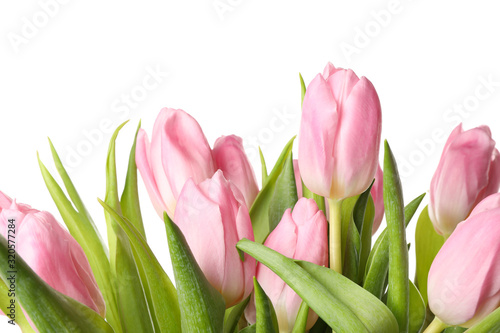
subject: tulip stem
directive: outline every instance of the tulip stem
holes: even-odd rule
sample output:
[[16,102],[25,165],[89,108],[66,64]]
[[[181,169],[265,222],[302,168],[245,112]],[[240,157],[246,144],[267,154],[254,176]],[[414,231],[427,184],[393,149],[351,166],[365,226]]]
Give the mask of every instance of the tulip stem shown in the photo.
[[330,268],[341,274],[342,274],[342,249],[341,245],[342,241],[342,231],[341,214],[342,200],[328,199],[329,203],[329,242],[329,248]]
[[434,319],[424,332],[425,333],[439,333],[446,329],[449,326],[444,323],[437,317],[434,318]]

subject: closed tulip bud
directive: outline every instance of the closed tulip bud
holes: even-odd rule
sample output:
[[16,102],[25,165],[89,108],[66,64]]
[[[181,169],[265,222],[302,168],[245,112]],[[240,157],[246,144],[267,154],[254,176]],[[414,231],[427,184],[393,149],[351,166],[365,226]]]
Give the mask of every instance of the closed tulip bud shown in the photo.
[[243,262],[236,248],[237,241],[244,238],[254,241],[253,230],[249,214],[242,194],[235,186],[225,179],[220,169],[212,178],[204,181],[197,185],[191,178],[187,181],[178,200],[174,221],[183,233],[190,248],[197,262],[207,279],[222,295],[226,302],[226,307],[233,306],[247,297],[253,289],[253,279],[256,267],[255,260],[245,253]]
[[449,325],[458,325],[464,327],[470,327],[485,317],[500,305],[500,207],[472,214],[468,219],[459,224],[440,250],[435,258],[429,271],[428,284],[428,297],[430,309],[441,321]]
[[[286,210],[280,222],[267,238],[264,245],[290,258],[308,261],[325,267],[328,263],[327,222],[323,212],[319,210],[313,199],[300,198],[292,212],[291,209]],[[273,304],[277,316],[280,332],[291,332],[302,301],[300,297],[278,276],[260,262],[257,267],[257,280]],[[251,323],[255,323],[255,305],[251,301],[245,313],[246,318]],[[318,317],[314,312],[310,310],[308,318],[307,330],[313,326]]]
[[499,154],[495,147],[495,142],[491,137],[490,129],[486,126],[478,127],[464,132],[460,123],[452,132],[446,143],[436,171],[432,179],[430,191],[429,216],[437,232],[446,237],[452,233],[458,223],[466,219],[476,204],[489,195],[497,192],[500,185],[500,163]]
[[370,192],[374,202],[375,209],[375,213],[373,225],[372,230],[372,235],[376,233],[381,224],[385,211],[384,207],[383,194],[383,172],[379,164],[376,172],[375,179],[374,183]]
[[244,151],[242,139],[240,137],[233,135],[228,136],[223,136],[217,139],[214,145],[213,154],[217,166],[223,173],[225,178],[228,179],[238,187],[244,196],[247,207],[251,207],[259,191],[254,171],[253,170]]
[[8,227],[10,219],[15,219],[16,251],[39,277],[56,290],[76,300],[92,309],[103,317],[105,316],[105,302],[95,280],[93,273],[83,250],[73,237],[60,225],[50,213],[33,209],[29,205],[18,204],[0,191],[0,232],[6,238],[9,230],[14,230]]
[[500,193],[496,193],[487,197],[477,204],[469,216],[472,216],[479,213],[490,210],[498,208],[500,208]]
[[306,186],[313,192],[334,200],[340,200],[360,194],[367,189],[374,177],[377,169],[381,132],[381,110],[379,98],[371,82],[364,77],[358,78],[353,71],[337,68],[330,64],[325,69],[324,75],[318,74],[309,85],[304,98],[299,139],[298,157],[302,178]]

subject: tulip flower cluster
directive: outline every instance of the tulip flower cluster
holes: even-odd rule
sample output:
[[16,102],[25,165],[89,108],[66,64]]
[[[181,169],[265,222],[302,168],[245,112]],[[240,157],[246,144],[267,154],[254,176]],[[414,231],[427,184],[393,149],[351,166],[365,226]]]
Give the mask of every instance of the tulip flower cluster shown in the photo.
[[[222,332],[226,333],[349,332],[383,333],[402,332],[500,332],[500,159],[492,133],[486,125],[464,131],[462,124],[454,129],[446,143],[434,176],[424,182],[423,192],[430,186],[428,207],[420,207],[426,193],[405,204],[395,158],[386,140],[381,154],[382,107],[373,83],[351,71],[329,65],[306,86],[301,76],[303,102],[301,124],[296,143],[292,137],[272,168],[268,168],[263,154],[261,189],[243,147],[243,140],[235,135],[220,136],[211,148],[198,122],[185,111],[166,108],[161,110],[149,137],[146,129],[138,129],[130,154],[123,190],[120,197],[115,148],[122,125],[117,128],[110,141],[106,164],[106,190],[100,203],[107,226],[107,241],[103,240],[53,146],[49,143],[62,188],[39,158],[40,172],[67,228],[63,227],[51,213],[36,210],[0,193],[0,309],[10,324],[19,325],[23,332]],[[167,275],[149,245],[138,192],[139,179],[145,184],[152,206],[142,205],[142,209],[154,208],[160,219],[148,223],[164,223],[174,276]],[[406,229],[420,209],[415,231],[416,279],[409,278],[410,262]],[[293,156],[294,143],[298,149],[298,159]]]

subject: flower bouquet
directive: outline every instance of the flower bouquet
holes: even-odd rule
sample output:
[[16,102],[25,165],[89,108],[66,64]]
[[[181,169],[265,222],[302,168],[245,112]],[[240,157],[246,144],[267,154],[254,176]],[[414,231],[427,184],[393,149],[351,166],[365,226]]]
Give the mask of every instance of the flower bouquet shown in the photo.
[[[161,109],[149,139],[147,132],[139,127],[131,151],[123,190],[119,190],[114,146],[123,123],[111,137],[106,164],[106,195],[100,200],[107,224],[107,243],[101,236],[51,142],[52,159],[62,182],[56,180],[39,157],[41,174],[67,228],[63,228],[51,213],[37,210],[0,192],[0,306],[8,321],[25,332],[312,332],[381,332],[500,332],[500,161],[489,128],[484,126],[464,131],[460,124],[450,135],[430,185],[429,204],[413,219],[426,194],[405,203],[397,165],[388,142],[384,141],[382,165],[378,165],[382,118],[380,100],[370,80],[330,64],[306,86],[300,76],[303,103],[300,132],[287,143],[273,167],[269,168],[261,152],[261,189],[244,151],[242,139],[234,135],[220,137],[211,148],[197,121],[183,110]],[[149,246],[142,218],[138,190],[139,173],[166,232],[174,279],[167,275]],[[409,246],[416,248],[416,278],[409,277]],[[406,228],[416,219],[416,244],[407,244]],[[385,216],[387,226],[376,239],[372,239]],[[298,144],[298,159],[294,159],[291,148]]]

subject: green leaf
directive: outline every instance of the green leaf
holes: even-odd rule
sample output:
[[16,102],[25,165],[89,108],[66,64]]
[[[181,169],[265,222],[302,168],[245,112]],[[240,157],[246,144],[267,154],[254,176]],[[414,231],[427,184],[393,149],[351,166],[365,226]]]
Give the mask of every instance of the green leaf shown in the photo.
[[78,194],[72,182],[63,166],[59,157],[51,141],[49,140],[50,147],[55,165],[69,195],[71,202],[66,196],[61,188],[38,157],[39,166],[47,188],[57,207],[70,233],[81,246],[84,251],[106,304],[106,318],[116,332],[122,332],[116,297],[112,285],[111,272],[107,249],[98,230]]
[[[366,275],[363,287],[377,297],[381,299],[385,290],[386,283],[389,265],[389,241],[386,228],[380,235],[373,247],[370,253],[367,264]],[[408,225],[426,193],[424,193],[409,203],[405,208],[405,224]]]
[[[105,211],[105,215],[108,233],[108,241],[110,252],[110,262],[111,268],[114,278],[114,285],[118,303],[122,325],[126,331],[137,332],[154,332],[153,322],[148,307],[148,305],[130,243],[125,233],[118,223],[113,217],[113,215]],[[105,203],[120,215],[122,214],[120,202],[118,198],[118,192],[115,155],[115,142],[118,134],[121,129],[126,123],[126,121],[115,130],[110,140],[106,168],[106,190]],[[127,209],[129,213],[134,208],[128,207]],[[138,218],[134,214],[133,218]]]
[[[453,326],[455,327],[449,327],[447,328],[442,332],[447,333],[462,333],[467,331],[467,328],[460,327],[458,326]],[[496,330],[500,330],[500,324],[497,323],[496,326],[484,327],[485,330],[480,331],[476,331],[476,333],[480,332],[484,333],[495,332]]]
[[369,332],[363,324],[345,304],[340,301],[333,295],[319,282],[292,260],[267,247],[251,241],[247,239],[243,239],[238,242],[237,247],[241,250],[247,253],[266,266],[283,279],[328,325],[338,332]]
[[225,311],[224,326],[224,333],[231,333],[235,332],[236,329],[239,321],[245,309],[249,302],[251,297],[249,295],[247,298],[238,304],[233,306]]
[[263,187],[266,182],[267,182],[268,176],[266,163],[261,149],[259,146],[259,152],[261,164],[262,180]]
[[277,180],[283,169],[286,161],[292,150],[294,137],[288,142],[283,150],[270,174],[256,198],[250,210],[250,215],[253,227],[255,240],[260,243],[264,242],[270,232],[269,228],[270,224],[269,217],[269,210],[270,204],[276,185]]
[[[385,333],[398,332],[398,325],[396,319],[389,309],[377,298],[352,281],[331,269],[308,262],[304,261],[297,261],[297,264],[310,274],[315,279],[324,286],[333,295],[355,314],[364,325],[369,332],[376,332]],[[346,331],[350,333],[356,331]]]
[[254,324],[252,325],[251,325],[239,331],[241,333],[255,333],[256,331],[256,325]]
[[273,306],[271,300],[267,296],[255,277],[254,278],[254,293],[255,297],[256,317],[256,333],[279,333],[279,329],[276,314]]
[[344,276],[353,281],[357,283],[361,283],[358,281],[359,271],[359,258],[361,247],[360,240],[360,236],[357,228],[352,217],[348,226],[343,267],[342,271]]
[[299,74],[301,89],[301,107],[303,104],[303,102],[306,91],[306,87],[302,76],[300,72]]
[[269,229],[271,233],[281,220],[283,215],[288,208],[293,208],[298,200],[297,190],[293,166],[293,155],[290,153],[285,161],[284,166],[277,180],[272,198],[269,207]]
[[420,216],[417,223],[415,234],[416,268],[416,274],[415,283],[424,299],[425,304],[428,305],[427,296],[427,280],[429,271],[432,263],[435,257],[444,243],[445,242],[444,237],[436,233],[428,214],[428,207],[425,207]]
[[130,152],[126,180],[120,201],[120,205],[124,216],[130,221],[141,234],[141,235],[146,241],[146,235],[143,223],[139,199],[137,181],[137,168],[135,160],[135,156],[137,135],[141,125],[140,121],[134,137],[134,141]]
[[366,261],[367,263],[371,248],[371,243],[373,224],[375,213],[375,209],[373,201],[370,194],[373,184],[373,180],[372,183],[365,192],[360,195],[353,210],[353,219],[355,224],[358,228],[360,235],[360,246],[358,272],[357,283],[361,285],[365,274]]
[[154,328],[161,332],[181,332],[180,321],[180,311],[178,302],[177,293],[170,279],[163,269],[144,238],[142,237],[141,233],[132,223],[122,216],[121,216],[109,206],[100,200],[99,201],[104,208],[120,226],[126,234],[133,247],[138,268],[141,273],[141,278],[144,283],[145,291],[148,296],[148,303],[153,313],[157,314],[156,317],[157,322]]
[[167,214],[164,214],[164,218],[167,234],[169,250],[175,277],[178,294],[180,309],[182,332],[209,332],[218,333],[223,331],[223,325],[225,310],[225,303],[223,297],[215,288],[210,285],[197,263],[181,231],[170,219]]
[[410,292],[409,311],[410,316],[409,319],[409,333],[417,333],[422,332],[426,317],[426,306],[420,293],[413,283],[409,281]]
[[409,275],[408,252],[405,230],[404,206],[402,189],[396,162],[391,150],[387,141],[385,141],[383,192],[389,243],[389,265],[387,306],[391,309],[399,324],[400,332],[408,332],[409,324]]
[[30,325],[25,316],[23,312],[19,308],[19,303],[14,303],[15,309],[12,311],[15,311],[12,318],[9,312],[10,311],[8,307],[12,306],[11,300],[18,302],[14,297],[14,296],[9,289],[2,279],[0,279],[0,308],[4,314],[9,314],[6,321],[14,320],[15,324],[17,324],[21,329],[23,333],[34,333],[35,331]]
[[[23,308],[27,313],[32,321],[40,332],[72,332],[94,332],[98,333],[103,332],[114,332],[107,322],[93,310],[71,298],[57,291],[51,287],[38,276],[27,264],[18,253],[16,257],[15,267],[16,273],[11,273],[4,269],[0,269],[0,277],[4,283],[10,285],[11,274],[15,275],[16,300],[21,303]],[[0,238],[0,267],[8,267],[8,248],[6,239],[2,236]],[[16,310],[16,315],[20,314],[21,310],[18,306]]]
[[302,301],[301,306],[300,306],[292,332],[293,333],[305,333],[306,331],[307,324],[309,312],[309,307],[306,302]]

